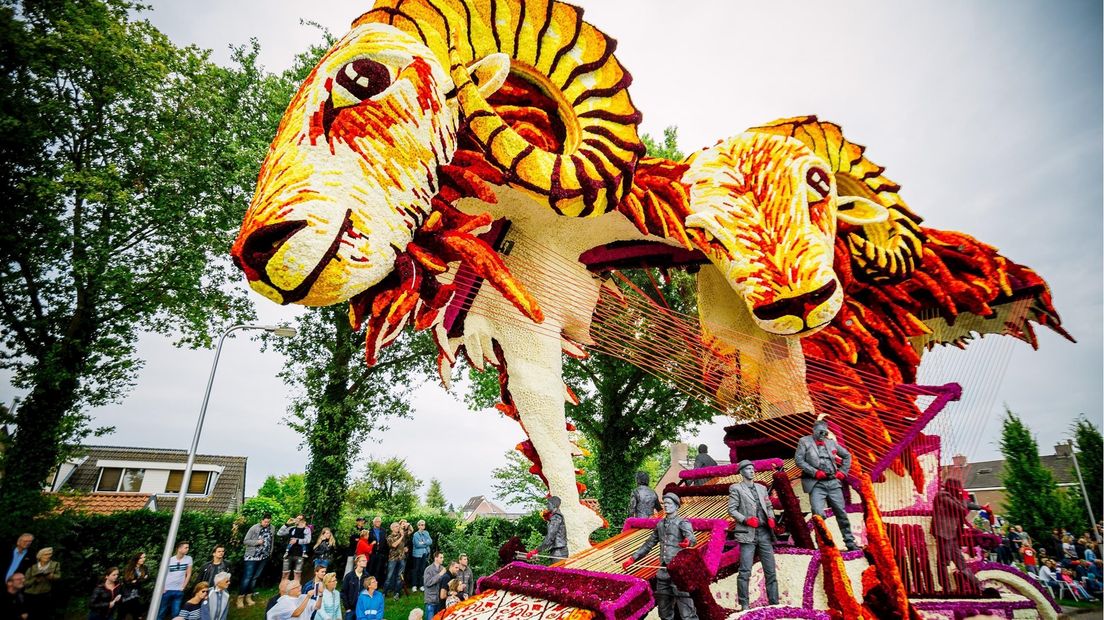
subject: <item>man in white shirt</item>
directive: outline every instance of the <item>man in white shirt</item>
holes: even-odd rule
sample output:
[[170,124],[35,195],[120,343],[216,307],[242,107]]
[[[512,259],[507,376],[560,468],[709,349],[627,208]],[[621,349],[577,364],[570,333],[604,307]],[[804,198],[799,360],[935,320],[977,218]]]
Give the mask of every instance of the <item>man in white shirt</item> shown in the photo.
[[162,594],[159,617],[165,620],[174,618],[179,614],[183,601],[184,595],[183,590],[191,578],[193,561],[187,553],[190,547],[188,541],[180,541],[177,546],[177,553],[170,558],[165,581],[165,588]]
[[1051,590],[1056,592],[1060,585],[1058,580],[1059,578],[1055,570],[1056,563],[1052,560],[1046,560],[1040,568],[1039,567],[1038,575],[1040,582],[1052,589]]
[[228,590],[231,574],[227,572],[220,572],[214,576],[214,587],[209,593],[207,598],[203,603],[201,609],[201,616],[202,620],[227,620],[230,603],[230,596]]
[[285,593],[267,613],[266,620],[288,620],[301,617],[305,610],[309,601],[309,597],[302,594],[302,585],[295,581],[287,581],[281,588]]

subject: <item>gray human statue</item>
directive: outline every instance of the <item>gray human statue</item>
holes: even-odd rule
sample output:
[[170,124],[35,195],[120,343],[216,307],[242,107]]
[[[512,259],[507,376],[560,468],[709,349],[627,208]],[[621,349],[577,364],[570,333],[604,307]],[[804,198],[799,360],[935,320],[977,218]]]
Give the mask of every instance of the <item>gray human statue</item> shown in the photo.
[[663,497],[664,518],[660,519],[651,535],[632,556],[621,565],[625,571],[634,563],[644,557],[655,545],[660,544],[660,567],[656,575],[655,598],[661,620],[674,620],[676,616],[676,607],[681,620],[697,620],[698,616],[692,600],[687,592],[678,589],[673,583],[666,567],[679,551],[697,544],[697,539],[689,521],[677,514],[682,500],[674,493],[667,493]]
[[814,424],[812,434],[801,438],[798,442],[795,457],[796,464],[802,472],[801,482],[803,491],[809,495],[812,513],[825,517],[826,505],[831,508],[848,551],[858,549],[851,531],[850,524],[845,508],[842,483],[851,467],[852,457],[848,450],[829,437],[828,424],[821,419]]
[[775,539],[774,532],[775,519],[767,488],[754,481],[755,468],[750,460],[739,461],[738,467],[742,480],[729,486],[728,513],[735,520],[734,533],[735,540],[740,544],[740,563],[737,584],[738,603],[745,611],[749,605],[748,591],[751,571],[757,550],[762,565],[769,604],[776,605],[779,600],[777,579],[773,545]]
[[[705,443],[698,446],[698,453],[695,458],[694,465],[694,469],[717,466],[717,462],[712,456],[708,454],[708,447]],[[704,485],[707,480],[703,478],[694,480],[690,484],[697,486]]]
[[547,501],[547,506],[550,513],[545,536],[540,546],[528,553],[526,557],[530,559],[538,554],[542,553],[555,559],[563,559],[568,557],[567,536],[564,518],[559,509],[562,500],[557,496],[550,496]]
[[642,471],[635,474],[637,485],[630,499],[629,508],[629,516],[635,518],[648,518],[652,517],[654,513],[660,510],[661,506],[657,493],[650,486],[650,480],[649,475]]

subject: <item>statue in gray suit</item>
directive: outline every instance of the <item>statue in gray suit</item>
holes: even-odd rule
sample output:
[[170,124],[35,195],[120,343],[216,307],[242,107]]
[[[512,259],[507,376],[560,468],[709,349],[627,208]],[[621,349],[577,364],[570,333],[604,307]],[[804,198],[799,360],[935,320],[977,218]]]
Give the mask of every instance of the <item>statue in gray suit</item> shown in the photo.
[[632,556],[621,565],[626,571],[632,564],[645,556],[656,544],[660,545],[660,567],[656,575],[656,585],[654,593],[659,615],[662,620],[675,620],[676,606],[681,620],[699,620],[695,607],[689,593],[679,590],[673,583],[666,567],[678,552],[698,543],[690,522],[677,514],[681,501],[680,497],[672,493],[666,493],[663,498],[663,505],[666,515],[657,524],[651,535]]
[[812,435],[802,437],[798,442],[795,457],[796,464],[802,472],[801,482],[803,490],[809,494],[812,512],[824,518],[826,505],[831,507],[847,550],[854,550],[858,549],[853,537],[845,508],[842,483],[851,466],[852,458],[848,450],[829,437],[827,423],[821,419],[814,424]]
[[729,486],[728,513],[735,520],[734,533],[735,539],[740,545],[740,564],[737,585],[738,600],[742,610],[746,610],[750,604],[748,591],[751,571],[757,550],[763,570],[769,604],[776,605],[779,600],[775,561],[773,550],[774,534],[773,529],[775,524],[773,508],[769,498],[767,488],[753,481],[754,467],[751,461],[743,460],[738,465],[743,480]]
[[649,475],[645,472],[641,471],[636,473],[636,481],[638,485],[631,496],[629,508],[629,516],[635,518],[648,518],[652,517],[654,513],[659,511],[661,507],[657,494],[649,485],[650,480]]

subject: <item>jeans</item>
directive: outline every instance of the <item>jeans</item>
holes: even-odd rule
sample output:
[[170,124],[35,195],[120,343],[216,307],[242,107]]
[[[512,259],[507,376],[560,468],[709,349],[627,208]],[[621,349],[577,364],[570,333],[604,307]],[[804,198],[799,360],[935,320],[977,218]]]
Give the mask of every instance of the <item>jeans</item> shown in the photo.
[[179,590],[168,590],[162,593],[158,619],[170,620],[179,614],[183,600],[183,591]]
[[850,527],[850,522],[846,511],[842,485],[837,479],[817,481],[809,493],[810,504],[812,512],[824,518],[826,507],[831,507],[845,545],[849,549],[857,548]]
[[262,572],[265,559],[258,560],[245,560],[239,590],[239,595],[246,595],[253,594],[255,582]]
[[424,620],[431,620],[437,611],[438,603],[425,603],[425,609]]
[[389,592],[401,593],[402,587],[401,578],[405,564],[405,560],[404,559],[389,561],[387,567],[387,579],[383,589],[385,595]]
[[412,587],[424,587],[424,573],[427,566],[428,555],[426,556],[418,557],[414,557],[414,563],[412,582]]

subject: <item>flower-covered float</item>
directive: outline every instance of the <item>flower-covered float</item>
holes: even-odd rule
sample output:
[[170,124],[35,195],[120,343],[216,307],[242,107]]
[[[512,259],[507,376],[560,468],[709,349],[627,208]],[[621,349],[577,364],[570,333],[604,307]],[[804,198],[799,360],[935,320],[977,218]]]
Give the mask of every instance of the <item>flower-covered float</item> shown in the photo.
[[[562,377],[562,357],[599,349],[668,376],[673,382],[735,417],[726,440],[735,459],[753,459],[775,496],[785,539],[778,547],[782,603],[741,613],[747,618],[1054,616],[1054,604],[1031,581],[1015,571],[978,563],[979,586],[950,574],[930,543],[934,498],[939,485],[940,438],[923,432],[932,417],[960,395],[956,385],[915,385],[922,352],[938,344],[965,345],[975,334],[1009,334],[1034,344],[1033,322],[1063,333],[1044,280],[968,235],[927,228],[898,194],[899,187],[833,124],[810,116],[759,125],[677,162],[645,156],[637,128],[641,118],[628,93],[632,78],[615,57],[616,42],[584,20],[580,9],[554,0],[386,0],[360,17],[312,71],[285,112],[232,254],[255,290],[280,304],[328,305],[349,301],[351,322],[365,332],[368,363],[407,326],[433,331],[443,380],[460,357],[479,369],[488,363],[500,370],[502,411],[522,424],[529,439],[519,446],[562,504],[572,556],[550,568],[513,563],[480,582],[480,595],[447,612],[448,617],[642,617],[654,606],[648,582],[656,567],[646,559],[624,572],[619,562],[638,547],[655,520],[628,520],[621,534],[592,548],[588,537],[604,520],[580,502],[573,445],[563,405],[577,398]],[[733,563],[739,551],[729,540],[724,498],[736,472],[722,467],[684,473],[707,484],[668,488],[682,497],[699,543],[676,557],[669,570],[707,618],[732,615]],[[810,519],[803,495],[794,491],[793,444],[814,418],[826,415],[838,441],[854,454],[848,513],[865,551],[839,552],[833,520]],[[698,278],[698,316],[686,317],[636,298],[617,285],[618,269],[689,267]]]

